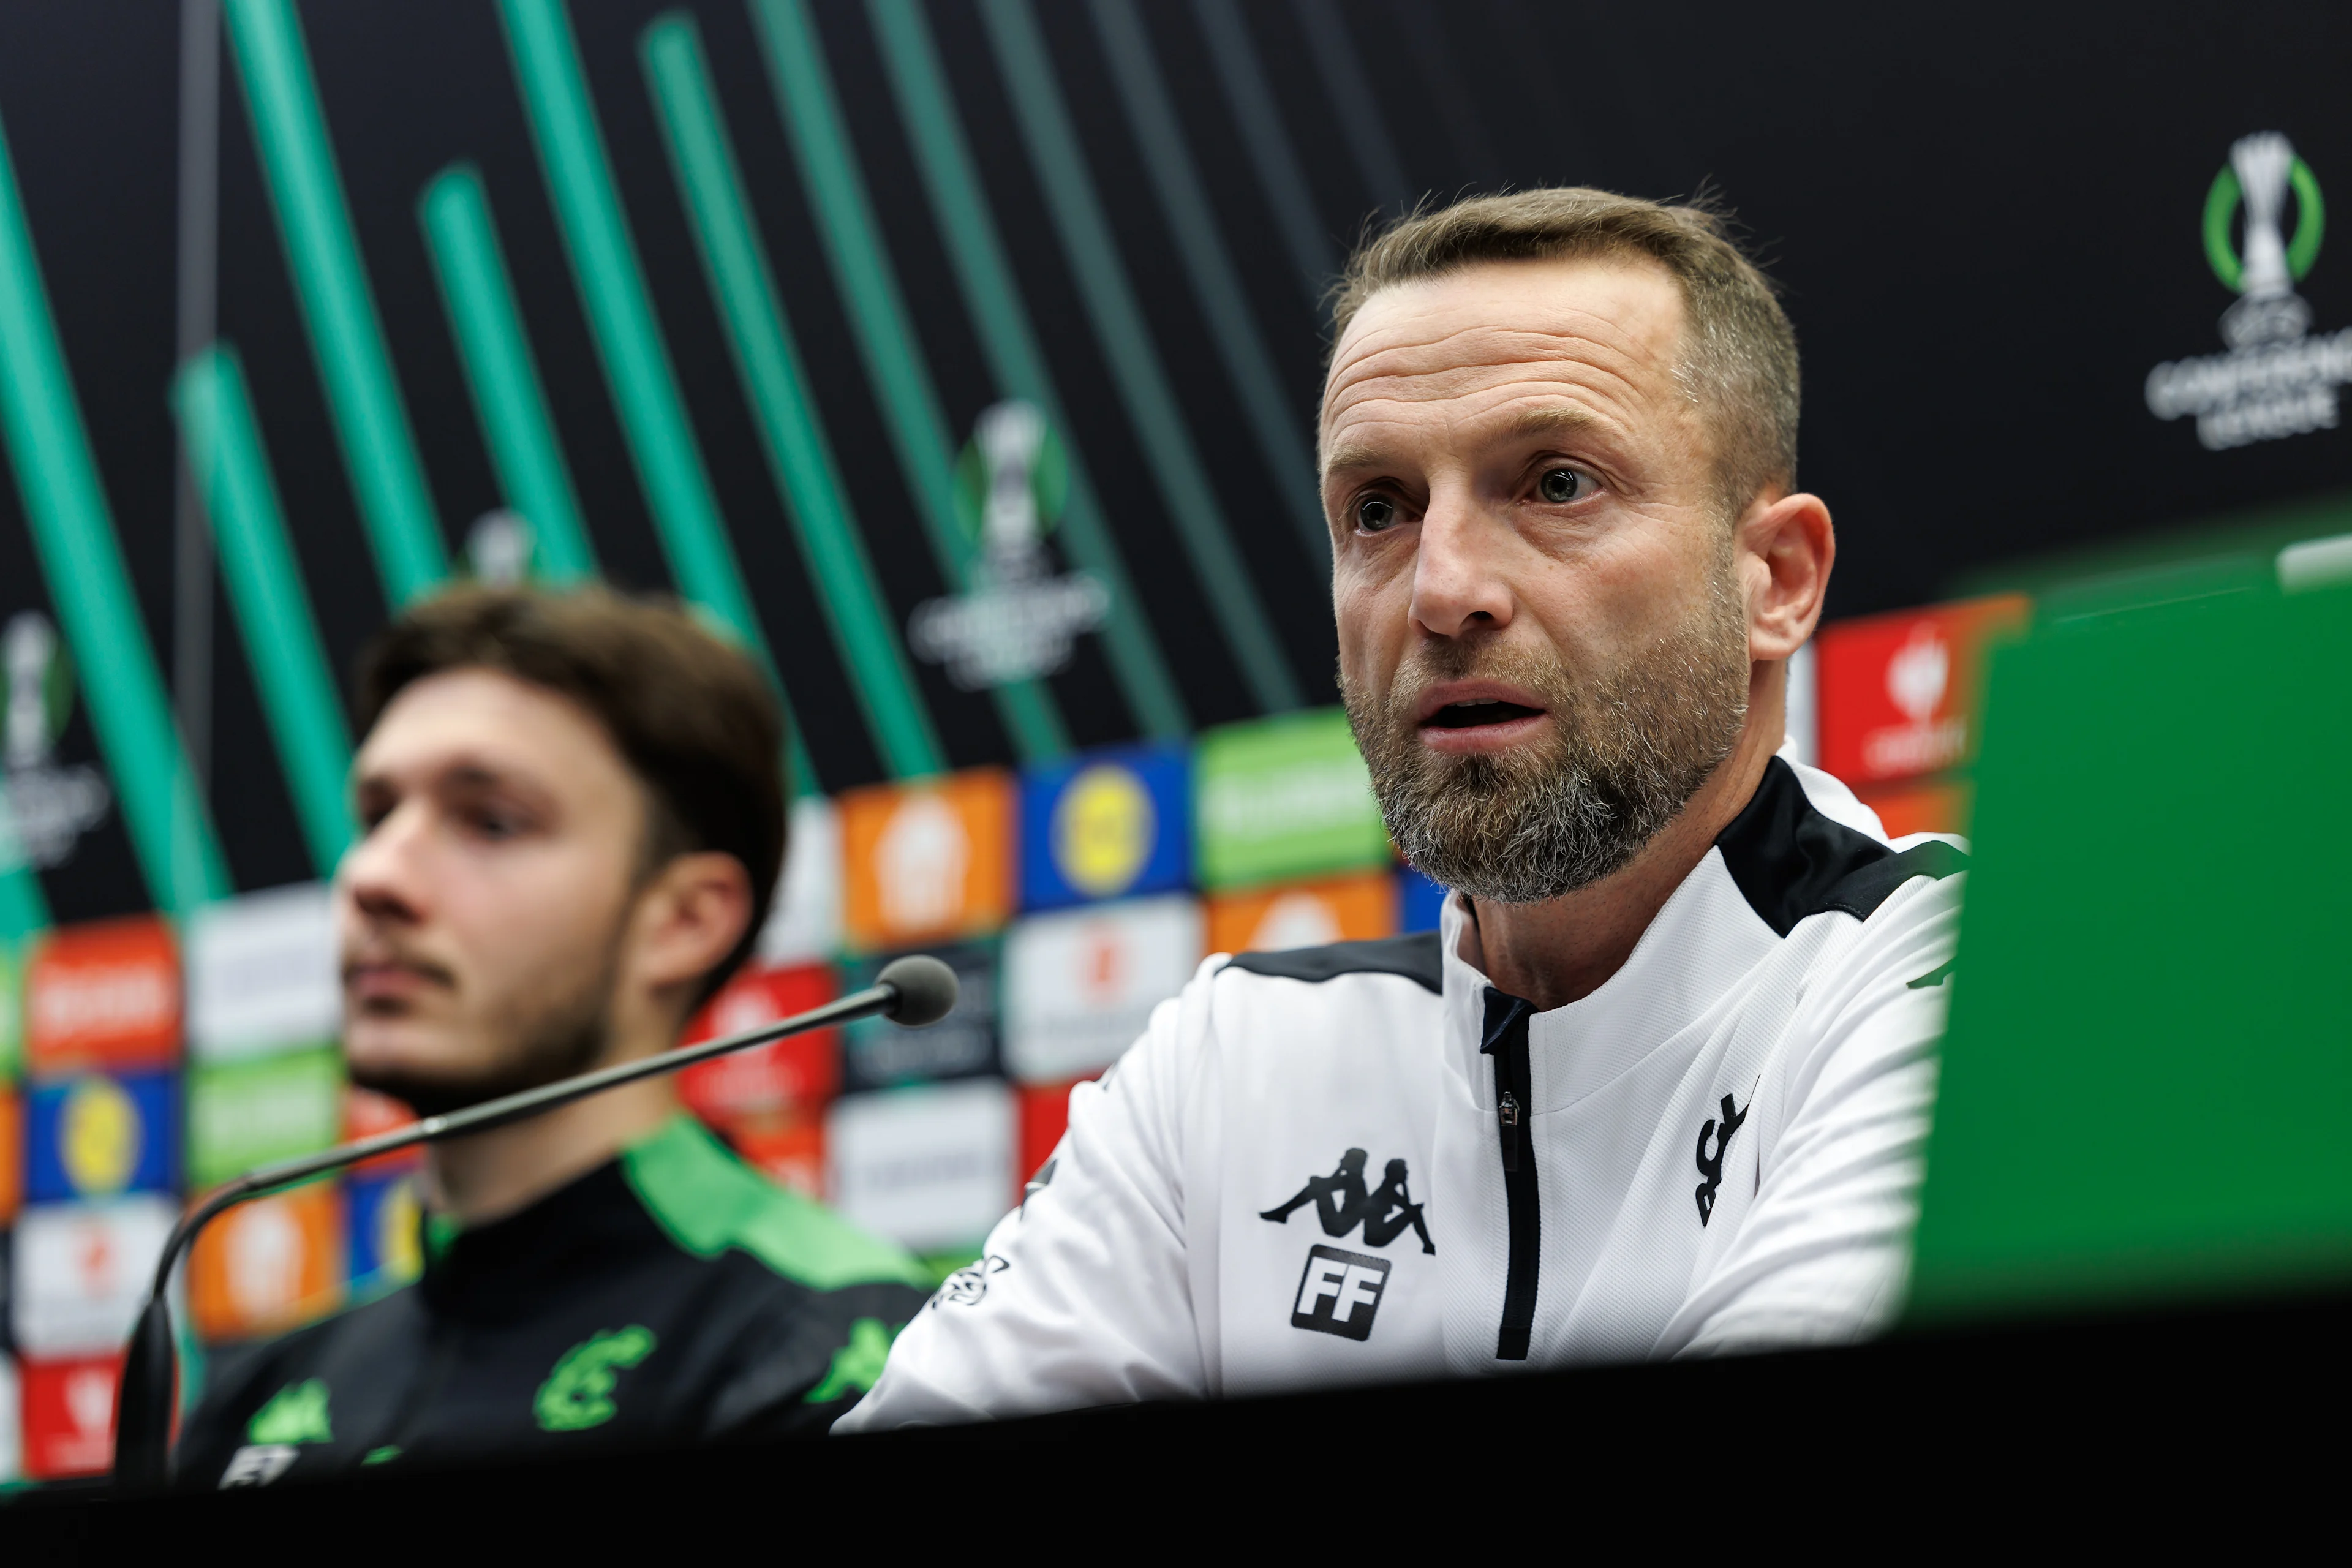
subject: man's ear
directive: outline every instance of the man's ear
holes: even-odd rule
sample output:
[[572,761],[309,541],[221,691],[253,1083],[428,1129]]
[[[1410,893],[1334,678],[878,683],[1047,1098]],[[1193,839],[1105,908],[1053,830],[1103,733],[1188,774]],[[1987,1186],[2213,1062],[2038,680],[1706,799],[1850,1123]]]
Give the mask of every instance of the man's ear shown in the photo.
[[1802,646],[1820,619],[1836,550],[1833,528],[1826,504],[1815,495],[1801,492],[1753,504],[1737,527],[1738,574],[1745,593],[1751,659],[1760,661],[1786,660]]
[[751,878],[740,861],[730,854],[698,851],[675,857],[651,880],[639,896],[632,967],[635,983],[656,994],[693,988],[735,948],[749,926],[752,902]]

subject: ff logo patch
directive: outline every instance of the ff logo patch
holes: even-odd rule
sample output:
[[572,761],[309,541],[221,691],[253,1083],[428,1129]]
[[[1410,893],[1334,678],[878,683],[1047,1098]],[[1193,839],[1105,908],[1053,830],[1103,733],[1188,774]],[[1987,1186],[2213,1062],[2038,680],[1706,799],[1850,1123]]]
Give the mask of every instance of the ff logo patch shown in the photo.
[[1368,1340],[1391,1265],[1388,1259],[1318,1245],[1311,1247],[1294,1306],[1291,1326],[1346,1337],[1358,1342]]

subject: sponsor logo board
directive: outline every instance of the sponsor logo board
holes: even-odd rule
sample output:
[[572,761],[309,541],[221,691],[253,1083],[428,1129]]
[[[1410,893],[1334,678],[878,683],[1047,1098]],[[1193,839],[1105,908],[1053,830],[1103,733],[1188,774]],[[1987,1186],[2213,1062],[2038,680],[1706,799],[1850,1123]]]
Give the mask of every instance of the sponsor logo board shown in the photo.
[[1394,878],[1384,870],[1297,885],[1212,897],[1207,905],[1209,950],[1217,952],[1267,952],[1321,945],[1338,941],[1374,939],[1396,934],[1398,890]]
[[1877,815],[1888,837],[1897,839],[1919,833],[1962,835],[1967,834],[1973,791],[1966,781],[1953,780],[1895,785],[1859,791],[1857,796]]
[[1190,869],[1190,767],[1187,753],[1176,747],[1132,747],[1092,755],[1033,772],[1023,780],[1021,830],[1023,906],[1031,910],[1174,889],[1184,885]]
[[22,1098],[14,1090],[0,1088],[0,1227],[5,1227],[15,1215],[22,1201],[25,1166],[24,1109]]
[[111,1468],[115,1408],[121,1363],[119,1352],[68,1359],[27,1359],[20,1364],[24,1469],[28,1479],[44,1480],[103,1473]]
[[156,917],[139,917],[57,930],[37,941],[26,970],[26,1061],[31,1073],[52,1074],[94,1068],[131,1068],[170,1065],[177,1057],[180,1033],[180,977],[176,949],[168,927]]
[[734,1147],[745,1161],[774,1183],[821,1202],[824,1193],[825,1163],[824,1127],[821,1118],[813,1118],[774,1126],[763,1125],[742,1129],[733,1134]]
[[1993,643],[2022,627],[2032,613],[2030,600],[2007,594],[1919,611],[1869,616],[1828,626],[1816,637],[1820,765],[1853,786],[1912,777],[1965,765],[1975,753],[1985,657]]
[[[996,1073],[999,1068],[999,953],[996,942],[967,943],[931,950],[954,971],[958,984],[956,1005],[944,1018],[923,1027],[908,1029],[877,1016],[849,1023],[845,1033],[843,1081],[849,1089],[869,1089]],[[850,965],[845,979],[852,991],[870,984],[887,961],[879,958]]]
[[191,1249],[188,1268],[190,1307],[197,1331],[207,1340],[236,1340],[278,1331],[321,1316],[341,1304],[346,1268],[343,1195],[337,1183],[322,1182],[240,1204],[217,1217],[200,1234]]
[[217,1059],[318,1045],[340,1034],[341,1003],[338,954],[330,888],[315,883],[272,889],[207,906],[188,924],[185,953],[189,1056],[197,1059]]
[[1202,735],[1194,762],[1195,831],[1201,883],[1210,889],[1231,889],[1389,864],[1392,854],[1367,773],[1340,709],[1333,708],[1225,726]]
[[192,1187],[212,1186],[257,1164],[313,1152],[335,1143],[343,1123],[345,1087],[341,1057],[331,1047],[285,1055],[198,1065],[187,1072],[188,1178]]
[[113,1196],[126,1191],[171,1191],[176,1175],[177,1078],[167,1070],[114,1076],[93,1073],[29,1086],[26,1098],[26,1196],[40,1203]]
[[98,1202],[26,1206],[13,1233],[12,1301],[16,1346],[29,1356],[69,1356],[114,1352],[121,1347],[143,1303],[153,1268],[178,1213],[175,1203],[159,1194],[136,1194]]
[[910,786],[878,786],[850,792],[840,800],[845,873],[845,927],[848,943],[861,952],[880,951],[990,932],[1002,926],[1011,911],[1015,790],[1013,777],[1001,770],[979,769]]
[[1024,1085],[1018,1088],[1019,1146],[1015,1167],[1034,1183],[1059,1143],[1067,1128],[1070,1098],[1077,1084],[1090,1079],[1046,1085]]
[[[755,1122],[770,1124],[814,1115],[838,1089],[841,1073],[840,1030],[825,1029],[791,1037],[736,1052],[685,1069],[677,1079],[680,1098],[696,1114],[719,1126],[731,1128]],[[834,969],[824,964],[801,964],[789,967],[755,967],[739,973],[690,1024],[681,1043],[689,1045],[752,1029],[825,1004],[839,994]]]
[[16,943],[0,937],[0,1086],[14,1080],[21,1071],[23,1047],[23,997],[21,955]]
[[0,1486],[17,1480],[24,1475],[21,1419],[22,1406],[21,1384],[16,1361],[4,1352],[0,1352]]
[[826,1127],[828,1184],[834,1205],[851,1223],[918,1250],[938,1250],[977,1243],[1012,1205],[1016,1112],[1009,1085],[992,1079],[845,1096],[832,1106]]
[[24,1385],[24,1474],[34,1481],[59,1481],[67,1477],[93,1477],[113,1468],[115,1458],[115,1389],[122,1379],[122,1355],[109,1353],[60,1359],[26,1359],[16,1372]]
[[[376,1091],[347,1085],[344,1092],[341,1142],[354,1142],[413,1123],[416,1119],[411,1108],[387,1095]],[[409,1169],[422,1163],[422,1150],[414,1147],[364,1159],[351,1169],[360,1173]]]
[[353,1295],[394,1288],[417,1279],[423,1268],[422,1214],[416,1193],[416,1176],[412,1173],[373,1173],[351,1179],[346,1187],[346,1237],[350,1288]]
[[757,963],[781,967],[827,960],[842,946],[843,869],[840,816],[834,801],[824,796],[807,796],[793,802],[790,814],[787,858],[755,950]]
[[1409,865],[1399,868],[1396,875],[1398,930],[1401,933],[1439,930],[1441,924],[1444,901],[1450,891]]
[[1143,1033],[1153,1006],[1181,991],[1202,955],[1203,923],[1200,903],[1188,895],[1177,894],[1031,916],[1016,923],[1005,941],[1005,1060],[1012,1076],[1030,1083],[1066,1082],[1107,1068]]

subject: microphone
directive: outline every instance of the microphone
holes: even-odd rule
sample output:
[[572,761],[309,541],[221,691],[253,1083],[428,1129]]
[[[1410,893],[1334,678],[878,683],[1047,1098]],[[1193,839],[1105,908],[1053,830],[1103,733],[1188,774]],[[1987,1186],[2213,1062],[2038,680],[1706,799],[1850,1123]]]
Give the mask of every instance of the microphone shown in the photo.
[[935,1023],[953,1008],[959,989],[954,972],[936,956],[908,955],[885,965],[872,986],[782,1021],[688,1047],[677,1048],[524,1090],[327,1150],[256,1168],[229,1181],[188,1212],[173,1229],[158,1263],[149,1298],[132,1331],[118,1394],[114,1480],[118,1491],[160,1491],[169,1481],[172,1418],[177,1360],[166,1291],[177,1258],[205,1224],[233,1205],[384,1153],[499,1127],[617,1086],[671,1072],[752,1046],[878,1014],[909,1029]]

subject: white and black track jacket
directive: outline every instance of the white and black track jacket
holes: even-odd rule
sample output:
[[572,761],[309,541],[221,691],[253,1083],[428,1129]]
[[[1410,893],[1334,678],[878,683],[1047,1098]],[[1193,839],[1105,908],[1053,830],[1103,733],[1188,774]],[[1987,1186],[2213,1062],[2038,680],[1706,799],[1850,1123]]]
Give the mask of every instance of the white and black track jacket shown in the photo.
[[1465,900],[1449,900],[1441,932],[1208,961],[1108,1078],[1074,1091],[1067,1134],[972,1266],[950,1279],[897,1342],[879,1383],[836,1431],[979,1419],[1112,1402],[1248,1394],[1305,1386],[1851,1341],[1885,1323],[1901,1292],[1955,937],[1964,854],[1941,838],[1887,843],[1874,815],[1830,775],[1774,758],[1755,796],[1662,910],[1621,972],[1583,1000],[1541,1014],[1486,984]]

